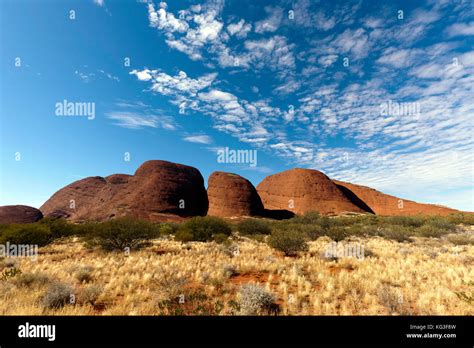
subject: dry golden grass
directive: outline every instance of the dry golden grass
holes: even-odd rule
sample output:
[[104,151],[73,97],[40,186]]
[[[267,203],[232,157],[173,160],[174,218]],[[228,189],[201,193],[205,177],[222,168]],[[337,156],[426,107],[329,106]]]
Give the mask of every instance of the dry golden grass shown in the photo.
[[[309,251],[294,257],[285,257],[265,244],[246,238],[239,238],[236,242],[239,252],[233,254],[227,247],[213,243],[192,243],[184,244],[170,240],[154,240],[152,246],[130,254],[112,253],[86,249],[77,237],[61,240],[41,249],[37,261],[25,258],[17,260],[16,266],[23,273],[0,281],[0,315],[144,315],[195,314],[226,315],[237,314],[238,294],[241,285],[253,282],[259,284],[275,296],[281,315],[385,315],[389,314],[424,315],[474,315],[474,305],[460,299],[455,292],[471,294],[473,290],[474,270],[474,245],[455,245],[444,239],[417,238],[413,243],[401,243],[376,237],[350,239],[354,243],[360,243],[374,255],[360,259],[346,258],[333,261],[321,257],[330,240],[322,238],[310,243]],[[48,308],[43,305],[42,299],[52,282],[59,282],[73,286],[74,294],[70,303],[60,308]]]

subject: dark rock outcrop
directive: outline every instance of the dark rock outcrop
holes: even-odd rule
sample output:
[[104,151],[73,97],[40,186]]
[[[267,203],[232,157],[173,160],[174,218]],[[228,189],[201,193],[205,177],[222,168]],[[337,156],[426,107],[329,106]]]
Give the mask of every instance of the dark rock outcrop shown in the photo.
[[0,206],[0,224],[23,223],[33,223],[43,218],[43,215],[41,211],[33,207],[22,205],[10,205],[6,206]]

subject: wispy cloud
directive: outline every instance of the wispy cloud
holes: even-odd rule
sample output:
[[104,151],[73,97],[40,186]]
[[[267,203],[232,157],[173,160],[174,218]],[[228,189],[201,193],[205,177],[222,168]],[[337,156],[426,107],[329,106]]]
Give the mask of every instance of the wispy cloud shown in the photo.
[[[474,79],[474,51],[465,49],[457,37],[473,35],[472,23],[463,16],[469,10],[466,4],[428,3],[397,18],[397,7],[383,6],[378,13],[364,14],[361,10],[361,2],[350,4],[335,4],[332,11],[315,7],[309,0],[299,0],[293,3],[295,18],[292,22],[278,6],[265,8],[264,18],[253,21],[233,17],[228,23],[222,16],[222,2],[208,2],[204,7],[187,9],[178,16],[169,13],[165,4],[160,7],[163,11],[152,8],[150,24],[164,33],[168,45],[209,66],[216,66],[244,74],[252,68],[252,74],[263,72],[272,75],[270,93],[262,92],[261,85],[255,88],[258,93],[245,97],[230,85],[223,87],[217,73],[189,75],[183,71],[174,76],[160,70],[141,69],[132,71],[138,80],[148,84],[152,92],[169,97],[170,103],[189,113],[198,113],[212,117],[214,129],[235,136],[238,140],[296,165],[319,169],[336,178],[368,185],[383,190],[396,190],[408,197],[415,192],[429,191],[436,194],[447,188],[471,194],[474,153],[473,127],[474,103],[471,96]],[[381,106],[388,103],[414,103],[420,106],[420,114],[413,115],[396,112],[381,114]],[[304,29],[305,33],[318,33],[300,41],[290,40],[284,28],[292,26],[295,30]],[[450,23],[440,30],[439,23],[444,20],[441,10],[452,11],[453,17],[464,18],[464,22]]]
[[150,106],[142,102],[128,101],[119,101],[114,106],[114,110],[106,112],[105,115],[108,119],[113,120],[115,125],[125,128],[132,129],[155,128],[159,128],[172,131],[176,130],[178,128],[173,117],[165,115],[162,111],[151,108]]
[[212,138],[207,135],[192,135],[188,136],[185,136],[183,139],[188,142],[196,143],[201,144],[211,144],[212,142]]

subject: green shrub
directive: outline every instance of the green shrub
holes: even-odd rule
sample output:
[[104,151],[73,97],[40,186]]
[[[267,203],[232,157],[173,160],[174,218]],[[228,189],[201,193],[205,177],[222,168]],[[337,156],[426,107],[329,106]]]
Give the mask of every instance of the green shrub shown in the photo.
[[206,216],[204,217],[194,217],[180,225],[179,229],[175,236],[175,240],[186,241],[199,241],[204,242],[213,240],[213,236],[219,234],[223,234],[227,236],[231,234],[232,230],[229,224],[224,220],[216,217]]
[[415,231],[416,235],[423,237],[438,238],[450,232],[430,224],[428,226],[428,224],[417,228]]
[[213,239],[216,243],[220,244],[224,244],[224,243],[228,242],[228,235],[222,233],[218,233],[218,234],[213,235]]
[[289,230],[276,230],[272,232],[268,242],[270,246],[285,253],[285,255],[290,256],[296,255],[300,251],[307,251],[308,247],[306,240],[306,236],[301,234],[299,231]]
[[182,242],[186,242],[193,241],[194,239],[193,233],[188,228],[184,228],[184,227],[178,230],[175,235],[175,240],[181,241]]
[[100,223],[93,223],[82,226],[85,230],[85,241],[91,246],[99,246],[105,250],[125,250],[125,248],[138,249],[146,245],[147,241],[158,236],[159,234],[159,229],[158,225],[146,221],[134,219],[128,217],[124,217]]
[[179,225],[175,223],[161,223],[159,226],[159,231],[161,235],[167,235],[174,234],[178,231]]
[[48,227],[51,233],[53,239],[70,236],[76,233],[75,225],[72,224],[63,219],[57,218],[44,218],[37,223]]
[[474,225],[474,214],[464,213],[455,213],[447,216],[446,219],[450,222],[454,224]]
[[425,226],[430,226],[444,231],[447,232],[455,231],[456,229],[456,225],[447,219],[442,217],[432,217],[426,221]]
[[337,242],[344,240],[345,238],[349,236],[349,234],[345,227],[339,226],[332,226],[327,230],[326,235],[334,241]]
[[383,237],[388,239],[395,240],[399,242],[410,241],[410,237],[414,235],[414,231],[413,230],[403,226],[395,225],[391,225],[393,226],[388,226],[380,229],[378,234]]
[[13,244],[23,244],[43,246],[49,244],[53,240],[53,236],[48,226],[36,223],[32,224],[13,224],[8,226],[3,232],[0,238],[0,244],[6,244],[6,242]]
[[422,226],[425,222],[425,218],[421,216],[393,216],[391,217],[387,217],[382,220],[391,225],[397,225],[407,227],[418,227]]
[[313,211],[309,211],[300,216],[296,216],[290,219],[290,222],[294,223],[307,224],[318,224],[322,218],[319,212]]
[[266,235],[271,233],[271,228],[269,224],[265,221],[256,219],[247,219],[242,221],[237,224],[237,229],[240,233],[245,235],[262,234]]

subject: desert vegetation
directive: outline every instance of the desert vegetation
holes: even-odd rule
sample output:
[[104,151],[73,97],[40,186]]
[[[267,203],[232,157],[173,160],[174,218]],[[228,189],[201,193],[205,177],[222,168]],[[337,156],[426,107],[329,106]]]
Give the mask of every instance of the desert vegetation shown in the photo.
[[37,257],[4,257],[0,259],[0,315],[301,315],[370,315],[397,314],[412,315],[447,314],[474,315],[474,220],[472,214],[457,214],[444,217],[386,217],[371,215],[328,217],[311,212],[288,220],[249,219],[236,222],[212,217],[195,217],[182,223],[152,223],[129,218],[122,218],[100,223],[71,224],[59,219],[43,219],[36,223],[0,225],[0,243],[40,245]]

